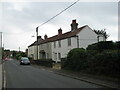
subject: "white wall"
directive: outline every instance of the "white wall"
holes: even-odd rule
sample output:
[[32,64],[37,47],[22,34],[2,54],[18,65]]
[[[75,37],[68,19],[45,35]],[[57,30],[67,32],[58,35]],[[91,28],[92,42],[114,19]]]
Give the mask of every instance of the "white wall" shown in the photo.
[[80,32],[78,35],[79,37],[79,48],[87,48],[88,45],[98,42],[97,38],[97,34],[93,31],[92,30],[88,25],[87,27],[86,27],[81,31]]
[[39,56],[38,54],[38,59],[42,59],[41,54],[40,56],[40,51],[43,50],[44,50],[46,55],[46,59],[51,59],[52,57],[51,52],[52,54],[51,47],[51,42],[47,42],[49,43],[40,44],[38,48]]
[[106,41],[104,36],[103,35],[99,35],[99,41]]
[[[28,47],[28,57],[32,57],[35,61],[37,58],[37,53],[36,55],[37,51],[37,50],[36,46],[30,46],[32,47]],[[32,56],[33,54],[33,58]]]
[[[61,61],[60,59],[59,61],[58,53],[61,53],[61,58],[62,58],[66,57],[69,51],[74,48],[77,48],[77,41],[76,37],[71,37],[71,46],[68,46],[68,42],[67,39],[65,39],[61,40],[61,47],[58,46],[58,41],[54,41],[56,42],[56,48],[54,48],[54,42],[52,42],[52,60],[56,61],[57,62]],[[55,59],[55,53],[57,53],[57,59]]]

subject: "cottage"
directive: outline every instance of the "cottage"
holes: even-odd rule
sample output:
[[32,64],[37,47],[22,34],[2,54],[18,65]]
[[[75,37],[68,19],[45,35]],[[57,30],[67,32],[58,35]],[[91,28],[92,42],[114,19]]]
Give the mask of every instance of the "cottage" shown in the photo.
[[[78,23],[76,23],[76,20],[72,20],[71,26],[71,30],[69,32],[63,33],[62,34],[62,30],[61,27],[58,31],[58,34],[52,37],[47,38],[49,37],[46,35],[45,35],[43,40],[42,37],[40,41],[39,42],[38,54],[38,59],[46,59],[50,58],[54,61],[56,62],[60,62],[62,57],[63,58],[66,57],[69,51],[74,48],[85,48],[89,45],[93,43],[99,42],[98,41],[98,34],[95,33],[94,30],[93,30],[87,25],[83,26],[79,28],[78,27]],[[35,48],[35,44],[31,46],[30,47],[29,45],[28,52],[30,51],[31,52],[30,50],[36,51]],[[102,37],[101,36],[100,41],[104,41],[104,37]],[[33,52],[32,51],[31,56],[33,54],[34,56],[35,52]],[[30,53],[28,54],[30,55]]]

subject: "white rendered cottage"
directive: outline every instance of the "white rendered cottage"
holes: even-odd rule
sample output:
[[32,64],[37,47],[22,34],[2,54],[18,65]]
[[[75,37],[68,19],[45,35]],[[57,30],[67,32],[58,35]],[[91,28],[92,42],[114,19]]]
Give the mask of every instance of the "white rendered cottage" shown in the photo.
[[[54,36],[48,38],[46,34],[44,37],[44,39],[43,39],[40,37],[41,38],[39,42],[38,53],[38,60],[39,59],[48,59],[52,58],[52,60],[56,62],[60,62],[62,57],[63,58],[66,57],[69,51],[74,48],[87,48],[88,45],[98,42],[98,34],[97,34],[87,25],[83,26],[79,28],[78,27],[78,23],[76,23],[76,20],[72,20],[71,29],[71,31],[64,33],[62,33],[62,29],[60,29],[58,30],[58,34]],[[37,55],[34,55],[37,53],[33,53],[36,52],[35,45],[37,44],[33,44],[28,47],[28,51],[29,55],[32,55],[37,56]],[[104,37],[102,38],[101,36],[100,41],[104,41]],[[33,50],[34,52],[32,52]]]
[[[52,44],[52,60],[56,62],[60,62],[62,60],[60,59],[66,57],[69,51],[74,48],[87,48],[88,45],[98,42],[98,37],[97,39],[98,35],[87,25],[83,26],[79,28],[77,27],[78,25],[78,23],[76,23],[76,20],[72,20],[71,29],[71,31],[66,33],[63,33],[62,35],[62,29],[60,29],[58,30],[58,34],[55,38],[57,39],[53,41]],[[100,40],[103,41],[102,37]]]

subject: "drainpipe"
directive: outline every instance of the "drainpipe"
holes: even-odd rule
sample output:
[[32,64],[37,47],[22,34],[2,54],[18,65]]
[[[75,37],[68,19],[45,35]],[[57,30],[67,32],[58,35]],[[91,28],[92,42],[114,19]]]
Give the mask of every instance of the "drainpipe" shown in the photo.
[[37,58],[36,58],[38,61],[38,26],[36,29],[36,45],[37,49],[36,47],[37,51],[36,49]]
[[77,48],[79,48],[79,36],[75,36],[77,37]]

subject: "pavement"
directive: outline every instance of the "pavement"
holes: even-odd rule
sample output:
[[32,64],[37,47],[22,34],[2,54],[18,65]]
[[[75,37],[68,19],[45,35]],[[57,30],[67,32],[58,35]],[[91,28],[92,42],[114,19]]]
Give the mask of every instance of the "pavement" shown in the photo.
[[2,90],[2,64],[0,62],[0,90]]
[[42,66],[32,65],[39,68],[43,68],[49,71],[51,71],[57,74],[69,77],[83,81],[91,83],[102,86],[109,88],[114,88],[120,90],[120,80],[118,78],[114,78],[101,76],[92,75],[78,72],[67,70],[62,70],[58,64],[55,66],[54,64],[53,68],[49,68]]
[[107,78],[106,79],[103,77],[99,76],[95,76],[83,73],[77,73],[73,71],[73,72],[66,70],[56,70],[55,73],[58,74],[65,76],[66,76],[76,79],[87,82],[102,86],[109,88],[113,88],[118,89],[120,90],[120,86],[119,88],[120,84],[120,83],[118,79],[113,79],[115,80]]

